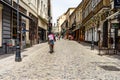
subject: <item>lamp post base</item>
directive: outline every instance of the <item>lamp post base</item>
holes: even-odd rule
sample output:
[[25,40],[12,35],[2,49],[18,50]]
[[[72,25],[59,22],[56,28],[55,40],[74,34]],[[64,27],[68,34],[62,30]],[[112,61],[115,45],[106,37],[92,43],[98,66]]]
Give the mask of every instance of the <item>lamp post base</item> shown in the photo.
[[21,62],[22,60],[22,58],[18,57],[16,57],[15,60],[17,62]]
[[94,50],[94,44],[91,44],[91,50]]

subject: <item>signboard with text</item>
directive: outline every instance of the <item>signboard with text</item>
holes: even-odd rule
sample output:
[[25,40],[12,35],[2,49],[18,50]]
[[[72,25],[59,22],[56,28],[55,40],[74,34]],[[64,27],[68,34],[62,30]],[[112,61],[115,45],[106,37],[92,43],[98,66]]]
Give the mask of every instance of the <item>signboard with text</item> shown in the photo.
[[114,0],[114,8],[120,8],[120,0]]
[[112,23],[112,28],[114,29],[118,29],[119,27],[119,23]]

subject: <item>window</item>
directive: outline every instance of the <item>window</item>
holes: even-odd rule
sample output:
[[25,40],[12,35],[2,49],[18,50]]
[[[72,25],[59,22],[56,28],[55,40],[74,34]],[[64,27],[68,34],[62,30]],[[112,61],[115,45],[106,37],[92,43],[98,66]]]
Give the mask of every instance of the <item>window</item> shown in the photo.
[[3,0],[6,2],[10,4],[12,3],[12,0]]
[[43,10],[43,1],[41,1],[41,14]]
[[37,1],[38,0],[35,0],[35,6],[37,2]]

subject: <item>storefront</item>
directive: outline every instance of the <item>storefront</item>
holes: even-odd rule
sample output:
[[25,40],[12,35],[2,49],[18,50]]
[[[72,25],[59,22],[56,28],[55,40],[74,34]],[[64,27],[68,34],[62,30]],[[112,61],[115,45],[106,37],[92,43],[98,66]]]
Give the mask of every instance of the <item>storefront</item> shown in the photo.
[[[20,14],[19,19],[20,28],[19,28],[21,32],[20,35],[20,43],[21,49],[24,49],[26,46],[26,34],[28,31],[26,29],[26,22],[27,18],[21,15]],[[12,24],[12,39],[16,40],[17,36],[17,12],[16,11],[12,11],[12,19],[13,17]],[[20,6],[19,7],[19,11],[23,12],[22,13],[26,15],[27,14],[27,10]],[[16,8],[17,8],[17,3],[13,2],[13,7]]]
[[[12,5],[11,2],[12,4],[11,0],[3,0],[5,1],[1,0],[0,1],[0,5],[1,3],[3,8],[1,12],[0,10],[0,13],[2,13],[2,32],[1,37],[2,35],[2,41],[0,41],[1,43],[2,48],[1,46],[0,51],[0,52],[4,53],[8,53],[11,52],[12,48],[11,50],[9,46],[8,43],[11,39],[13,41],[14,40],[15,41],[16,40],[17,30],[17,8],[16,10],[17,7],[15,3],[14,2],[12,7]],[[31,19],[27,16],[26,15],[22,10],[25,10],[23,8],[19,7],[19,11],[20,17],[19,15],[20,21],[19,19],[20,23],[20,29],[21,27],[20,32],[22,30],[21,26],[22,24],[22,22],[23,18],[22,20],[23,15],[26,19]],[[21,40],[22,38],[21,34],[22,34],[21,32],[20,37],[20,44],[22,47],[21,43],[22,45],[22,40]]]
[[89,43],[90,43],[93,41],[97,46],[98,42],[98,25],[96,24],[98,24],[96,20],[94,19],[96,18],[92,18],[86,23],[85,28],[85,41]]
[[79,37],[80,41],[85,41],[85,27],[81,25],[79,31]]
[[[2,6],[2,8],[0,12],[1,15],[0,15],[2,18],[0,21],[2,25],[1,26],[2,30],[1,28],[0,31],[2,34],[0,34],[0,37],[3,39],[0,39],[0,41],[1,49],[0,49],[2,52],[3,53],[7,53],[7,43],[9,39],[10,41],[11,37],[11,28],[12,18],[11,14],[12,16],[12,9],[8,6],[4,4],[4,3],[0,1],[0,3]],[[4,1],[6,4],[11,5],[12,1],[11,3],[11,0],[4,0]]]
[[39,42],[37,43],[45,42],[46,40],[46,30],[40,27],[38,27],[38,40]]
[[30,20],[29,25],[29,34],[30,44],[31,46],[37,44],[38,42],[38,18],[34,15],[31,13],[29,13],[29,15],[32,20]]
[[[119,49],[120,51],[120,18],[118,17],[120,17],[119,13],[120,15],[119,11],[106,18],[108,21],[108,48],[115,49]],[[117,16],[117,17],[116,18],[116,16]]]

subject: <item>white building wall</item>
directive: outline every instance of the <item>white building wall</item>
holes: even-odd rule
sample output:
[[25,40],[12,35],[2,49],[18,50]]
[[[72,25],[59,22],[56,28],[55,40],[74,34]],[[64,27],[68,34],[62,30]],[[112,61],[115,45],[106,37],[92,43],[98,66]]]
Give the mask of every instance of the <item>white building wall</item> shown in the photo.
[[[32,0],[20,0],[19,3],[19,5],[23,7],[23,8],[27,10],[27,16],[29,16],[29,12],[30,12],[35,16],[37,17],[37,8],[36,8],[34,3],[32,3]],[[12,0],[15,1],[17,4],[17,0]],[[34,7],[33,8],[33,6],[34,6]]]
[[58,32],[61,32],[62,29],[61,28],[63,23],[66,19],[66,15],[63,14],[63,15],[59,17],[58,21],[58,25],[59,29],[58,27]]
[[[47,13],[48,12],[48,0],[39,0],[38,2],[39,2],[39,5],[38,5],[38,16],[40,16],[41,18],[39,18],[39,20],[38,20],[38,26],[44,29],[47,30],[47,23],[48,23],[48,14]],[[41,18],[43,18],[43,20]],[[43,21],[44,20],[44,21]]]
[[47,15],[48,9],[48,0],[39,0],[38,13],[38,15],[47,20],[48,20],[48,13]]
[[[48,8],[48,4],[47,0],[20,0],[19,3],[19,5],[23,7],[23,8],[27,10],[27,16],[29,16],[29,13],[32,13],[34,16],[38,18],[38,26],[46,30],[47,30],[47,26],[48,16],[47,17],[48,13],[47,15]],[[29,30],[29,21],[30,20],[26,19],[26,29]],[[29,42],[29,33],[30,32],[26,33],[26,42]],[[17,4],[17,0],[12,0],[15,1]],[[42,6],[41,4],[42,1]]]
[[47,24],[41,20],[38,20],[38,26],[46,30],[47,30]]

